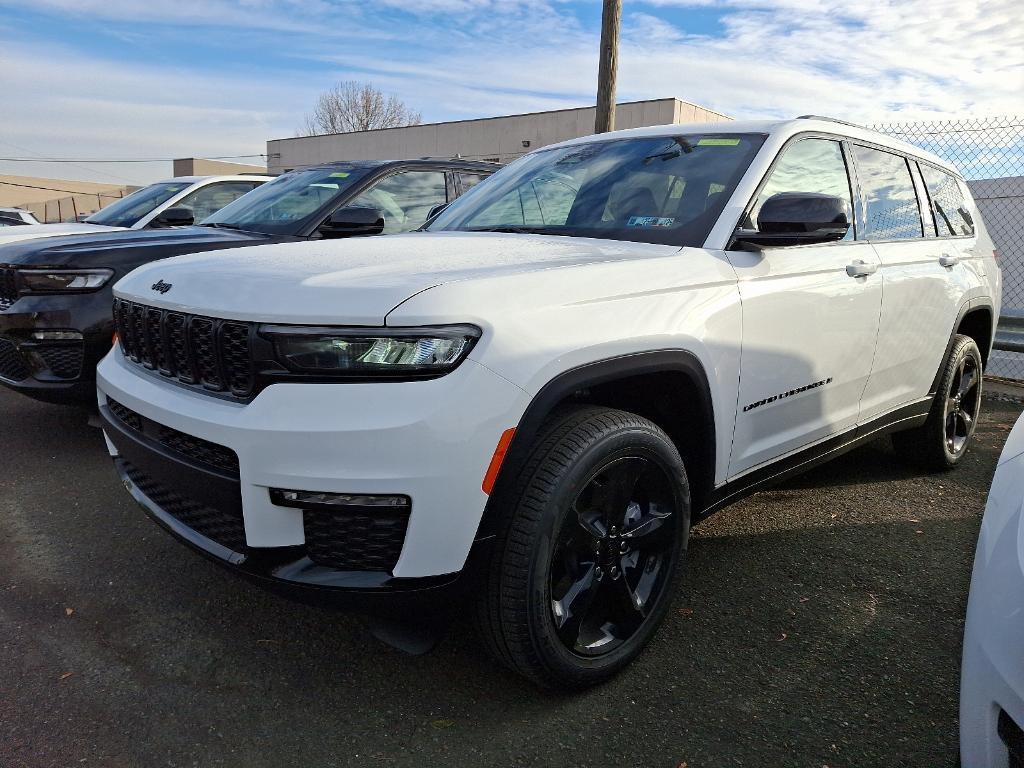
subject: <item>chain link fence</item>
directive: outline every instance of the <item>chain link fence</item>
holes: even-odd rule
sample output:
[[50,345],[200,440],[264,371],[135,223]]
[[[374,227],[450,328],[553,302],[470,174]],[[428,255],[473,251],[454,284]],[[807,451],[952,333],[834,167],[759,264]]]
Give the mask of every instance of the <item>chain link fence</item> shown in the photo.
[[[896,137],[934,153],[955,165],[965,177],[1000,256],[1004,282],[1001,326],[1024,325],[1024,118],[1013,116],[945,121],[890,123],[868,126],[874,130]],[[1024,381],[1024,353],[996,349],[992,354],[988,369],[990,375]]]

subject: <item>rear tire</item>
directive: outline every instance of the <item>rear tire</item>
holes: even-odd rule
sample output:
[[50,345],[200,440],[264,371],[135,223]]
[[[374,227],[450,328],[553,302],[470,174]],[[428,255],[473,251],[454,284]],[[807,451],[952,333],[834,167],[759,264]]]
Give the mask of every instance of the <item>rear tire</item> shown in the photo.
[[968,450],[976,426],[981,403],[982,383],[982,360],[979,348],[972,337],[957,335],[943,367],[933,403],[926,422],[921,427],[892,434],[892,441],[895,449],[902,457],[930,471],[947,471],[958,465]]
[[505,497],[495,499],[501,513],[498,534],[477,606],[478,625],[489,650],[503,663],[542,687],[574,689],[595,685],[613,676],[639,654],[665,616],[682,569],[690,525],[690,500],[683,460],[667,435],[653,423],[632,413],[590,406],[580,406],[558,412],[546,422],[514,487]]

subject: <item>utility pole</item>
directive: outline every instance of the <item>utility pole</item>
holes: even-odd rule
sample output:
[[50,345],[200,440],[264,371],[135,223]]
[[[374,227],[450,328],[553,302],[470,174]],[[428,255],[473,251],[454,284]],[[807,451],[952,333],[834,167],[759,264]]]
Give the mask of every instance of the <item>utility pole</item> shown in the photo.
[[595,128],[596,134],[614,130],[617,68],[622,5],[622,0],[603,0],[603,7]]

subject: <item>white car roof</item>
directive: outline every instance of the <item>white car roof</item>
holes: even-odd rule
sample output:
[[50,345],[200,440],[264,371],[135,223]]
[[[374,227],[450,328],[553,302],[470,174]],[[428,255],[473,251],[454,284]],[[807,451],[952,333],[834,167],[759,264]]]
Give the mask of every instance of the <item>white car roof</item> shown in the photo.
[[195,176],[180,176],[161,180],[152,183],[163,183],[186,182],[192,184],[216,182],[227,181],[241,181],[264,180],[268,181],[277,177],[267,175],[263,175],[254,173],[250,174]]
[[784,140],[793,135],[808,132],[823,132],[866,141],[926,160],[959,176],[959,170],[941,157],[902,140],[865,128],[833,119],[813,116],[786,120],[743,120],[706,123],[686,123],[634,128],[572,139],[542,148],[538,151],[565,146],[626,138],[639,138],[676,136],[685,133],[712,133],[719,134],[742,133],[761,133],[780,137]]

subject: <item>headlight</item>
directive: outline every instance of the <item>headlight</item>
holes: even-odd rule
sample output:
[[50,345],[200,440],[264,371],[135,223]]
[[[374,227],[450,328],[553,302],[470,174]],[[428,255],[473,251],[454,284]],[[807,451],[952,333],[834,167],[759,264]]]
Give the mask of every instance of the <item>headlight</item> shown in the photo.
[[379,377],[416,378],[431,378],[450,372],[464,360],[480,336],[480,329],[467,325],[406,328],[340,328],[267,325],[260,328],[260,333],[273,342],[276,359],[291,371],[330,377],[375,378]]
[[83,270],[45,270],[26,269],[17,271],[22,285],[31,293],[54,293],[88,291],[93,291],[102,287],[113,276],[113,270],[107,269]]

